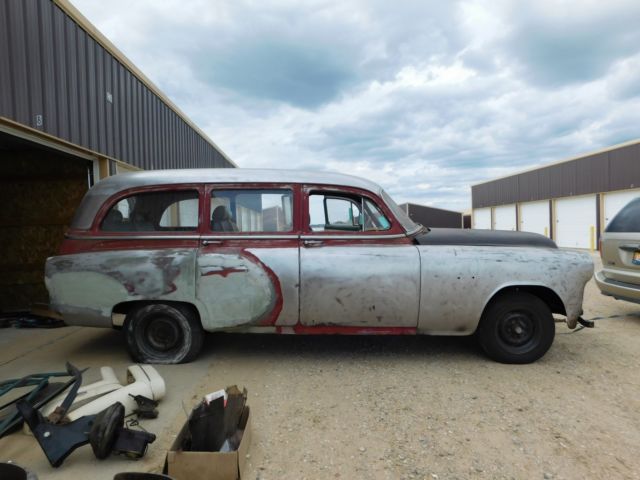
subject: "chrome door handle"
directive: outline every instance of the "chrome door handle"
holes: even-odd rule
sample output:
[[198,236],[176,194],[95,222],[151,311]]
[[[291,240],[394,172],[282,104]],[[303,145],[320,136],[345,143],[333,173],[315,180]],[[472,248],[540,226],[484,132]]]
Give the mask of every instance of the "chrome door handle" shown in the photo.
[[203,246],[207,246],[213,244],[213,245],[217,245],[222,244],[222,240],[206,240],[206,239],[201,242]]
[[303,242],[304,246],[309,247],[317,247],[323,245],[323,241],[319,240],[304,240]]

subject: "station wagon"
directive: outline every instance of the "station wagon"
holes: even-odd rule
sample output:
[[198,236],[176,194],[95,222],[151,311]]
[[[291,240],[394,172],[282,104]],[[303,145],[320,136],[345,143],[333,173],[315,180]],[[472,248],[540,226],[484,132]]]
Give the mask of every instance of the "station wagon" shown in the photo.
[[564,316],[570,329],[580,321],[584,286],[594,272],[589,254],[558,249],[552,240],[537,234],[428,228],[413,222],[378,184],[343,174],[274,170],[222,169],[150,171],[118,175],[102,180],[89,190],[77,211],[58,255],[46,261],[46,282],[53,309],[60,313],[68,324],[123,329],[129,352],[136,361],[147,363],[179,363],[193,360],[201,348],[205,332],[305,334],[476,335],[487,354],[499,362],[528,363],[542,357],[552,344],[555,333],[554,313]]

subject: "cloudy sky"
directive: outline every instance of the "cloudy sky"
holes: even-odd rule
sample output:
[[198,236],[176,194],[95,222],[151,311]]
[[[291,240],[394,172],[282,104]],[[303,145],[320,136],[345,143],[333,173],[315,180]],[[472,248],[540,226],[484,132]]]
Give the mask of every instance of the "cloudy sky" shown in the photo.
[[382,184],[395,199],[459,210],[470,208],[470,185],[519,170],[640,137],[640,1],[577,1],[547,0],[411,1],[365,0],[331,1],[151,0],[71,1],[240,166],[331,170],[363,176]]

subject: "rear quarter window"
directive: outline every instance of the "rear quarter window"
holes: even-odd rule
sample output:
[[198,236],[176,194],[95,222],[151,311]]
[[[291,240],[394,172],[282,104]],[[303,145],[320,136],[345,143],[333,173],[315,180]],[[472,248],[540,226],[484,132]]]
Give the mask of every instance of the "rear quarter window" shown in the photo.
[[198,227],[198,201],[199,195],[197,191],[169,191],[167,192],[151,192],[136,194],[125,198],[114,204],[102,220],[101,231],[124,232],[150,232],[195,231]]
[[606,228],[605,232],[628,232],[635,233],[640,232],[640,198],[638,198],[633,200],[622,209],[611,221]]

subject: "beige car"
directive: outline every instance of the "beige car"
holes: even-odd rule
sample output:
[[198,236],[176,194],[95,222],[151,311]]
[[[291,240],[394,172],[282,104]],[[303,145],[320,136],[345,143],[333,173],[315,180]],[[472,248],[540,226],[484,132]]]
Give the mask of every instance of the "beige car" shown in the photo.
[[603,270],[595,274],[595,280],[602,293],[613,297],[617,299],[640,303],[640,198],[636,198],[624,207],[607,226],[601,238],[601,253]]

